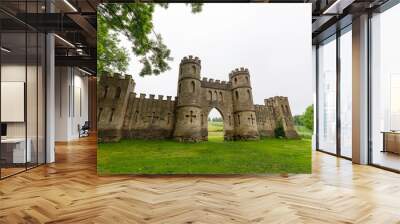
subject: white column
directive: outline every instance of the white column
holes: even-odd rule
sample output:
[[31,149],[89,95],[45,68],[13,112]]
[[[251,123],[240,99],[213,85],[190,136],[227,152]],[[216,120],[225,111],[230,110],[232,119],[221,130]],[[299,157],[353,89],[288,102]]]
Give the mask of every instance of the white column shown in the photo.
[[46,163],[51,163],[55,161],[55,147],[54,143],[55,125],[55,51],[54,34],[47,34],[46,39],[46,47],[47,51],[46,54],[46,61],[47,65],[46,70],[46,113],[47,117],[46,118],[46,146],[47,144],[46,153]]
[[368,15],[365,14],[353,20],[352,29],[352,79],[352,93],[353,97],[352,102],[352,162],[359,164],[367,164],[368,160]]

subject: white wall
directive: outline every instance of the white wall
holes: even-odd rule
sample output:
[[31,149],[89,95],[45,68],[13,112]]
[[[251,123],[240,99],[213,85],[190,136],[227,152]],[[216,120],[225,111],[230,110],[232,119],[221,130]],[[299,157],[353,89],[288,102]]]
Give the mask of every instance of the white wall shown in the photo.
[[78,125],[83,125],[88,119],[88,78],[81,72],[78,69],[70,67],[56,67],[56,80],[55,87],[56,85],[55,98],[55,124],[56,126],[55,141],[70,141],[79,138]]
[[[24,138],[25,134],[29,140],[30,146],[32,153],[32,161],[35,162],[37,157],[40,163],[44,163],[44,159],[45,141],[44,137],[45,133],[44,97],[45,90],[44,89],[44,75],[42,72],[42,67],[13,63],[11,64],[2,64],[1,69],[1,82],[24,82],[26,85],[26,108],[24,101],[22,108],[19,108],[19,113],[26,113],[26,120],[19,122],[7,122],[7,137],[12,138]],[[13,108],[7,107],[2,107],[1,109],[3,113],[16,113]],[[24,94],[24,90],[20,90],[20,94]],[[2,98],[8,96],[2,94]]]
[[[30,66],[26,67],[24,63],[24,65],[16,64],[4,64],[1,68],[1,81],[8,82],[8,81],[12,82],[14,81],[27,83],[26,82],[25,78],[26,74],[26,68],[29,74],[34,68],[35,67]],[[8,137],[25,137],[25,126],[26,126],[25,122],[7,122],[7,133]],[[28,121],[36,120],[36,114],[29,114],[28,112]],[[32,93],[28,92],[26,96],[35,98],[36,96],[36,90]],[[29,103],[33,101],[32,99],[27,99]],[[0,108],[3,110],[7,110],[7,108]],[[33,125],[29,125],[30,128]],[[36,107],[36,103],[34,106]],[[33,84],[36,85],[36,83]],[[34,115],[34,117],[31,116]]]

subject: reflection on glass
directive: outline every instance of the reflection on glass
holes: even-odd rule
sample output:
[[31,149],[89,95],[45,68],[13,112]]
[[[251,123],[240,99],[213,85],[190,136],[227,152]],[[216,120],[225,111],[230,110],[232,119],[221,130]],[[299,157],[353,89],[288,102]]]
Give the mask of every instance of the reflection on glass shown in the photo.
[[9,51],[2,51],[1,64],[1,120],[3,132],[2,133],[1,145],[2,177],[8,176],[25,170],[26,162],[30,162],[31,157],[30,142],[27,145],[26,136],[25,103],[26,79],[26,37],[25,33],[2,33],[1,38],[1,44],[3,48],[5,47]]
[[352,158],[352,34],[350,29],[350,31],[340,36],[340,66],[341,70],[340,87],[340,109],[341,131],[341,155],[347,157]]
[[[0,178],[4,178],[11,175],[36,166],[45,162],[45,65],[45,35],[34,30],[21,22],[10,17],[0,11],[0,17],[4,23],[0,23],[0,34],[1,56],[0,60],[1,72],[0,80],[1,96],[1,135],[2,137],[0,147]],[[10,12],[21,15],[26,12],[31,13],[42,13],[45,9],[45,0],[34,1],[0,1],[0,7]]]
[[319,78],[318,77],[319,84],[319,121],[318,125],[319,129],[319,149],[332,153],[336,153],[336,41],[334,36],[332,40],[322,45],[318,48],[319,62],[319,72],[318,70]]
[[399,103],[400,95],[400,65],[399,61],[400,43],[400,34],[398,31],[398,21],[400,21],[400,5],[397,5],[392,8],[382,13],[377,15],[372,18],[372,53],[373,51],[372,60],[372,78],[371,82],[372,88],[371,111],[372,125],[372,163],[392,169],[400,170],[400,107]]

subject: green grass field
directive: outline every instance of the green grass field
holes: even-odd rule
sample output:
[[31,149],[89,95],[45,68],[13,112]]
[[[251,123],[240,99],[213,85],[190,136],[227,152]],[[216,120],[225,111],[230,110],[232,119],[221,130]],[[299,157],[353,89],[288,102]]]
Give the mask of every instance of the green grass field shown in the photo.
[[311,139],[312,137],[312,130],[311,130],[304,126],[295,126],[296,130],[301,137],[307,139]]
[[[276,173],[311,173],[311,141],[307,139],[298,140],[278,139],[271,138],[258,141],[224,141],[222,131],[211,131],[209,134],[209,141],[197,143],[182,143],[171,140],[123,140],[118,143],[100,143],[98,147],[98,172],[100,175],[119,174],[253,174]],[[218,124],[212,128],[218,129]]]

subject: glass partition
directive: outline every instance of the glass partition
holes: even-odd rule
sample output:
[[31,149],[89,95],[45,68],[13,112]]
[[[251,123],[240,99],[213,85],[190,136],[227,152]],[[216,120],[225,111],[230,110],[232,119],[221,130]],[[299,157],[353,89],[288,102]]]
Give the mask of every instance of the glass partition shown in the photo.
[[400,55],[400,34],[398,31],[398,27],[400,19],[400,5],[397,5],[392,8],[380,14],[374,15],[371,20],[372,25],[371,29],[372,35],[372,56],[371,93],[371,109],[370,113],[371,119],[371,141],[372,139],[371,160],[372,164],[396,170],[400,170],[400,65],[399,61]]
[[324,151],[331,153],[336,153],[336,54],[336,36],[333,36],[323,43],[319,45],[318,52],[318,108],[319,106],[318,115],[318,149]]
[[[7,14],[0,12],[0,45],[1,49],[0,66],[0,91],[1,95],[0,100],[1,141],[0,148],[0,179],[4,178],[36,166],[45,163],[45,60],[46,56],[45,51],[45,46],[46,42],[44,34],[16,19],[11,14]],[[43,9],[43,1],[36,1],[27,3],[26,1],[20,2],[1,2],[0,7],[5,7],[6,10],[15,9],[17,13],[25,13],[23,12],[36,13]]]
[[30,141],[27,145],[26,132],[27,134],[26,115],[26,82],[27,68],[26,63],[27,55],[26,40],[26,32],[16,33],[3,33],[1,35],[1,45],[2,49],[1,66],[1,123],[2,129],[1,144],[2,178],[26,170],[26,163],[31,161]]

